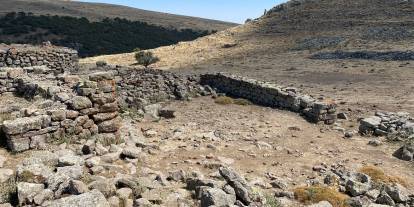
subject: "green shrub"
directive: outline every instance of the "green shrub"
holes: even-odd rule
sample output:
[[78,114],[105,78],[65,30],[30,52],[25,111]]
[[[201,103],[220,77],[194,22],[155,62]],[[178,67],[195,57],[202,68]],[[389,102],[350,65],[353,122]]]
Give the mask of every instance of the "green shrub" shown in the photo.
[[150,65],[155,63],[159,61],[159,58],[153,55],[153,53],[148,51],[136,51],[135,55],[135,59],[136,59],[138,65],[142,65],[146,68]]

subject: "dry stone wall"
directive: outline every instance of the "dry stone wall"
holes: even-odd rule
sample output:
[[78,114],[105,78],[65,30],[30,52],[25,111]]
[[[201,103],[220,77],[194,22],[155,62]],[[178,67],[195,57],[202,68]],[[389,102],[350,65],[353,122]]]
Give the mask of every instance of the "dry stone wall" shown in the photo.
[[334,124],[336,117],[335,103],[331,103],[319,102],[307,95],[301,95],[293,88],[283,88],[271,83],[263,82],[247,78],[219,73],[220,74],[206,74],[201,76],[200,81],[201,85],[208,85],[220,92],[225,93],[228,95],[247,99],[256,104],[270,107],[287,109],[291,111],[300,113],[313,122],[323,121],[327,124]]
[[35,107],[22,109],[18,118],[10,120],[4,121],[1,128],[6,137],[9,149],[16,152],[20,152],[30,149],[42,149],[46,147],[48,142],[58,141],[65,139],[85,139],[94,136],[99,140],[119,139],[118,130],[121,126],[121,118],[117,115],[119,110],[116,93],[116,87],[113,74],[104,72],[91,74],[85,77],[63,74],[59,76],[49,76],[47,74],[41,74],[33,75],[33,71],[20,68],[2,68],[0,71],[6,71],[7,77],[8,78],[4,79],[8,86],[1,86],[9,91],[25,97],[31,99],[35,97],[41,97],[43,101],[39,102]]
[[118,86],[121,101],[128,107],[142,108],[147,105],[169,100],[185,100],[189,98],[201,95],[206,95],[210,94],[207,89],[199,84],[199,78],[196,76],[183,76],[166,71],[150,69],[142,69],[124,68],[117,68],[117,73],[119,77]]
[[77,68],[78,60],[78,55],[77,51],[67,48],[57,47],[49,45],[40,46],[20,45],[0,45],[0,67],[19,67],[42,66],[46,66],[51,69],[58,71],[72,71]]

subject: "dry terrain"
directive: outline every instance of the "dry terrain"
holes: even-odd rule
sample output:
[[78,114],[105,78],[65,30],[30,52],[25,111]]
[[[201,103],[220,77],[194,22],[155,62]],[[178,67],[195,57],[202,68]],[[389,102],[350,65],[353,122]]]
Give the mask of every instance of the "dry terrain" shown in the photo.
[[[402,51],[413,50],[413,29],[414,4],[410,1],[386,1],[382,0],[368,1],[348,1],[340,0],[334,1],[320,0],[316,2],[312,1],[303,1],[299,5],[290,4],[280,11],[272,12],[256,21],[189,42],[185,42],[152,50],[162,60],[153,67],[190,73],[227,72],[297,87],[312,94],[332,98],[339,101],[346,102],[348,107],[358,110],[375,108],[393,111],[406,111],[414,113],[414,93],[412,93],[414,85],[414,61],[391,61],[354,59],[334,60],[323,60],[309,59],[314,54],[324,51]],[[132,65],[135,61],[132,53],[128,54],[111,55],[85,59],[82,63],[93,63],[98,60],[104,60],[109,63],[123,65]]]

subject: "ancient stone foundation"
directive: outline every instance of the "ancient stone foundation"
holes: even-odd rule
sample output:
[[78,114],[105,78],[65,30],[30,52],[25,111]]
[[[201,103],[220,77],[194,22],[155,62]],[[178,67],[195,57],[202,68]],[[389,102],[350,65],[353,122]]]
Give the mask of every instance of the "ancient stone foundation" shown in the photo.
[[8,120],[3,122],[2,131],[6,135],[8,148],[13,151],[18,152],[30,149],[41,149],[45,148],[48,142],[59,141],[65,139],[85,139],[95,136],[99,139],[118,139],[117,133],[121,123],[120,117],[118,115],[118,106],[115,81],[112,73],[107,73],[103,72],[91,74],[87,76],[80,76],[63,74],[56,76],[49,76],[47,70],[34,75],[34,71],[21,68],[0,68],[0,74],[3,74],[0,84],[0,88],[4,91],[8,91],[32,100],[36,103],[34,107],[21,109],[20,113],[16,119]]
[[216,92],[221,92],[231,96],[247,99],[256,104],[270,107],[286,109],[303,114],[308,119],[313,122],[323,121],[327,124],[331,124],[335,122],[336,117],[335,110],[335,104],[329,103],[319,102],[307,95],[302,95],[297,93],[296,89],[292,88],[283,88],[271,83],[263,82],[247,78],[229,75],[219,73],[221,74],[205,74],[200,77],[200,83],[203,85],[209,85],[218,91]]
[[199,78],[196,76],[183,76],[166,71],[150,69],[141,69],[120,67],[116,69],[117,76],[119,77],[118,88],[120,95],[121,102],[128,107],[142,108],[148,105],[169,100],[186,100],[189,98],[201,95],[208,95],[209,93],[207,89],[199,84]]
[[20,45],[0,45],[0,67],[19,67],[42,66],[46,66],[51,69],[58,71],[72,71],[77,68],[78,60],[78,55],[77,51],[67,48],[57,47],[49,45],[40,46]]

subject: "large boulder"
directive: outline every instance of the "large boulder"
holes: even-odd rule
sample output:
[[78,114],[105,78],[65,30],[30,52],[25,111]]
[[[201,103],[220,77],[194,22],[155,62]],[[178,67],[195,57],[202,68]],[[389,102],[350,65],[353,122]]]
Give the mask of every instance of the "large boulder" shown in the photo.
[[251,203],[252,199],[252,190],[245,179],[238,174],[237,172],[232,169],[228,167],[220,167],[219,171],[221,176],[223,177],[230,186],[234,188],[236,195],[238,200],[242,201],[244,204],[248,205]]
[[44,185],[42,184],[38,184],[21,182],[17,184],[17,191],[19,203],[22,207],[25,204],[29,204],[33,203],[34,197],[39,193],[44,190]]
[[18,180],[22,182],[26,182],[42,184],[43,183],[47,180],[49,176],[53,174],[53,173],[52,169],[48,167],[41,163],[29,165],[19,165],[16,172]]
[[111,207],[105,198],[105,197],[102,193],[97,190],[92,190],[92,191],[79,195],[75,195],[67,197],[52,201],[48,201],[43,204],[43,206],[48,207],[84,207],[88,206],[99,207]]
[[409,199],[409,193],[407,189],[399,184],[395,184],[391,185],[387,185],[385,189],[385,190],[387,193],[394,201],[398,203],[405,202]]
[[397,157],[399,159],[407,161],[412,161],[414,157],[414,143],[407,143],[404,145],[395,152],[394,152],[393,156]]
[[371,178],[368,176],[364,174],[360,173],[356,173],[351,176],[351,177],[347,182],[345,186],[348,193],[349,192],[352,196],[356,197],[355,196],[363,195],[364,194],[371,189]]
[[222,190],[217,188],[213,188],[207,187],[203,189],[201,193],[201,207],[218,206],[233,206],[236,201],[235,197],[228,194]]
[[370,133],[374,132],[379,126],[381,123],[381,118],[377,116],[373,116],[361,120],[360,123],[359,132],[363,134]]

